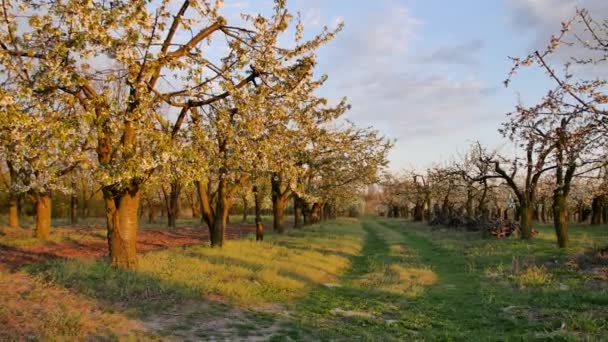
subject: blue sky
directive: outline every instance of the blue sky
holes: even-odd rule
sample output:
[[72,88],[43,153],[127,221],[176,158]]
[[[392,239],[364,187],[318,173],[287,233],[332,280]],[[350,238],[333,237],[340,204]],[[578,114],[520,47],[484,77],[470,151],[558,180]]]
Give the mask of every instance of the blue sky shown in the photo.
[[[345,21],[345,28],[334,41],[319,51],[319,72],[330,75],[322,94],[336,101],[345,95],[353,106],[347,117],[360,125],[372,125],[397,143],[390,156],[391,169],[397,170],[405,167],[426,168],[434,162],[447,161],[457,153],[465,151],[469,144],[478,139],[488,146],[512,150],[512,143],[501,138],[497,131],[507,112],[513,109],[519,98],[530,105],[547,90],[548,81],[542,73],[530,70],[520,74],[508,89],[502,84],[512,66],[508,56],[523,56],[546,45],[551,35],[558,32],[562,21],[573,15],[576,7],[588,8],[594,16],[606,18],[608,14],[608,0],[464,0],[456,1],[432,0],[290,0],[288,6],[292,12],[300,11],[308,35],[320,31],[324,25],[332,27],[339,21]],[[228,10],[243,10],[251,13],[264,12],[270,2],[266,0],[232,1],[225,0]]]

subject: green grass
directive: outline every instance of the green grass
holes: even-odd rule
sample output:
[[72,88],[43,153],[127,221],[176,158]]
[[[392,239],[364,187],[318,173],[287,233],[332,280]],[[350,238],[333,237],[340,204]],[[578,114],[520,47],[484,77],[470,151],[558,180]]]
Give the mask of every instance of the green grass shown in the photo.
[[361,220],[344,219],[289,232],[284,235],[269,234],[267,240],[260,244],[249,238],[231,241],[221,250],[204,245],[173,248],[141,255],[139,271],[112,270],[103,260],[60,260],[44,265],[30,266],[29,272],[53,285],[104,304],[107,310],[155,324],[147,331],[159,336],[183,339],[223,339],[256,338],[266,340],[529,340],[601,340],[608,332],[608,280],[597,279],[597,269],[608,271],[606,263],[574,266],[571,260],[582,260],[578,256],[608,244],[608,229],[604,227],[571,226],[572,248],[563,251],[557,248],[551,226],[537,225],[541,235],[530,241],[481,239],[479,234],[446,230],[432,230],[428,226],[405,221],[369,218]]
[[[299,338],[314,336],[314,339],[413,340],[518,340],[541,339],[576,340],[601,340],[608,332],[608,287],[606,281],[602,283],[595,282],[582,272],[563,267],[543,265],[548,262],[558,265],[572,255],[601,244],[608,244],[605,227],[597,228],[572,227],[573,248],[567,251],[558,251],[548,227],[541,227],[541,237],[532,241],[480,239],[478,234],[455,232],[432,232],[428,226],[401,221],[366,220],[363,225],[368,234],[362,254],[354,259],[352,269],[342,277],[342,287],[317,288],[304,300],[293,306],[295,319],[285,325],[282,338],[289,336]],[[403,273],[400,278],[387,271],[399,266]],[[521,260],[517,264],[518,270],[512,270],[513,260]],[[342,309],[336,314],[336,308]]]

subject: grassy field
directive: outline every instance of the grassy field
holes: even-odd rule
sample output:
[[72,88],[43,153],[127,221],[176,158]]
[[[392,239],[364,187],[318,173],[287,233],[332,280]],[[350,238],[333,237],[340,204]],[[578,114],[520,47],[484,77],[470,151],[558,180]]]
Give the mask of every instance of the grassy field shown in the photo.
[[[191,339],[315,340],[574,340],[601,340],[608,335],[608,257],[598,255],[599,248],[608,245],[608,227],[572,226],[573,248],[559,252],[550,226],[537,226],[541,234],[532,241],[480,239],[478,234],[431,229],[426,225],[396,220],[374,219],[352,220],[342,219],[277,236],[270,234],[264,243],[256,243],[250,237],[229,242],[223,249],[213,249],[204,244],[145,253],[141,258],[141,269],[136,272],[118,271],[109,268],[103,260],[61,260],[28,266],[16,273],[3,272],[0,284],[1,301],[8,303],[0,309],[0,327],[14,328],[15,335],[0,335],[0,339],[34,337],[43,339],[93,336],[111,338]],[[26,323],[15,322],[15,312]],[[30,312],[27,305],[36,307],[37,313]],[[21,284],[17,290],[10,284]]]

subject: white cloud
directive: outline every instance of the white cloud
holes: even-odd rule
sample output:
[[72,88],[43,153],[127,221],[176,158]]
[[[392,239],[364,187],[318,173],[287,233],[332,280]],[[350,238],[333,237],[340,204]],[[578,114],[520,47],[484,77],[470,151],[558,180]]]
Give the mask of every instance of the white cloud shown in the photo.
[[[420,41],[419,32],[424,25],[423,21],[415,17],[409,9],[401,4],[391,2],[376,13],[356,18],[348,18],[345,31],[332,45],[328,56],[320,56],[324,69],[330,76],[329,92],[335,99],[345,95],[354,106],[348,116],[357,122],[382,127],[390,136],[403,140],[440,136],[453,129],[470,125],[484,115],[482,101],[496,89],[481,82],[470,71],[467,77],[451,78],[426,66],[421,67],[419,52],[415,48]],[[461,46],[436,49],[436,62],[452,62],[439,55],[448,50],[477,50],[483,48],[483,42],[474,40]],[[467,57],[462,53],[462,60],[456,64],[465,64]]]
[[590,14],[597,19],[604,19],[608,17],[608,1],[602,0],[506,0],[511,11],[507,17],[507,22],[512,28],[518,32],[524,32],[533,34],[532,48],[537,49],[545,47],[548,43],[551,36],[558,33],[561,28],[561,23],[573,17],[577,8],[589,10]]

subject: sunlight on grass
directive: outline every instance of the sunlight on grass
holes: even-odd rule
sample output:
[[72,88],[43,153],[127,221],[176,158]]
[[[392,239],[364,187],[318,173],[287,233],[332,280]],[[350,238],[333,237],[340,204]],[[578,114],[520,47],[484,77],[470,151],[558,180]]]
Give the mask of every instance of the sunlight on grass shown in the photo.
[[405,267],[398,265],[391,265],[379,271],[366,274],[353,281],[353,285],[360,287],[370,288],[395,294],[402,295],[412,298],[419,297],[423,293],[425,288],[434,284],[437,282],[437,274],[428,268]]
[[408,253],[407,252],[406,248],[402,245],[396,244],[392,244],[394,245],[389,245],[389,255],[392,256],[404,256]]
[[552,276],[545,267],[541,266],[533,266],[528,268],[519,274],[515,275],[515,279],[520,287],[535,286],[539,286],[548,285],[551,281]]
[[203,295],[211,295],[223,297],[241,306],[250,306],[285,302],[303,295],[305,289],[311,286],[335,281],[350,265],[349,255],[359,253],[361,246],[361,228],[348,221],[348,230],[343,229],[343,223],[325,224],[321,227],[312,227],[304,233],[294,232],[299,237],[272,235],[267,242],[260,243],[250,240],[241,240],[231,241],[223,248],[212,248],[205,246],[197,246],[186,248],[175,248],[160,252],[148,254],[141,258],[140,271],[161,280],[177,283],[199,291]]
[[265,242],[257,242],[250,240],[231,240],[222,248],[212,248],[207,245],[171,248],[163,251],[146,253],[140,256],[140,268],[137,272],[111,269],[105,261],[59,260],[45,266],[31,267],[31,272],[40,274],[49,280],[67,286],[87,295],[127,305],[135,315],[141,315],[158,310],[182,300],[209,297],[244,308],[249,308],[288,302],[305,295],[313,286],[336,281],[350,265],[350,257],[361,251],[364,233],[358,221],[340,220],[291,232],[285,235],[270,234]]
[[420,257],[406,247],[406,241],[403,235],[396,230],[390,228],[377,222],[368,221],[366,224],[374,229],[376,236],[386,244],[388,248],[388,258],[382,262],[371,261],[375,271],[363,275],[353,281],[353,285],[365,288],[371,288],[382,291],[414,298],[421,296],[425,288],[437,283],[437,274],[427,266],[421,263]]

